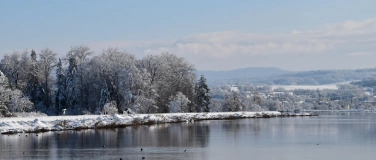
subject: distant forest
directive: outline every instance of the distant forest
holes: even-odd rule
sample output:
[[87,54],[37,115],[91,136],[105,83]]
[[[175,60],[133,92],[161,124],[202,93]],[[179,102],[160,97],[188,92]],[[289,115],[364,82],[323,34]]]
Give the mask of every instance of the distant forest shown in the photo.
[[351,82],[350,84],[359,86],[363,87],[376,88],[376,79],[374,78],[368,78],[358,81]]

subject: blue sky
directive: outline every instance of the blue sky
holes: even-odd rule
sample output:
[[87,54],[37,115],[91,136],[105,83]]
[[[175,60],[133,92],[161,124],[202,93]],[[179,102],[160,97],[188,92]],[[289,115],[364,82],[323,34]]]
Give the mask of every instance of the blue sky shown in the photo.
[[67,0],[63,1],[25,0],[0,0],[0,56],[17,51],[29,50],[34,49],[39,50],[48,47],[62,56],[69,50],[70,46],[81,45],[88,45],[95,53],[99,53],[110,46],[124,50],[141,57],[148,54],[157,54],[161,52],[169,52],[186,58],[200,70],[224,70],[247,67],[277,67],[290,70],[347,69],[370,67],[376,67],[371,59],[376,57],[376,49],[373,45],[376,27],[376,1],[368,0],[353,1],[347,0],[318,0],[312,1],[290,0],[272,0],[256,1],[246,0],[224,1],[220,0],[210,1],[171,1],[136,1],[114,0],[107,1],[93,0]]

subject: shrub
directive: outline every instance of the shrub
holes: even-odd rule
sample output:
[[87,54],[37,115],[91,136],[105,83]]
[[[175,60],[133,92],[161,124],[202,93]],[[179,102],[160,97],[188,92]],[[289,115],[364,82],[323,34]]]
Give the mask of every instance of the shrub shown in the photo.
[[116,103],[112,101],[113,102],[107,103],[105,104],[103,108],[103,112],[106,114],[114,114],[118,113],[118,110],[116,106]]

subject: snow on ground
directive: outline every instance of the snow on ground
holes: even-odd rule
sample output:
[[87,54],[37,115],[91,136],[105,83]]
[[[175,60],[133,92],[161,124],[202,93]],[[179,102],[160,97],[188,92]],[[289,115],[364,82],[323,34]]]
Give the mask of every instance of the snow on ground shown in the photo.
[[142,114],[120,115],[90,115],[68,116],[54,116],[32,117],[22,117],[0,118],[0,133],[16,133],[29,132],[52,131],[59,131],[69,129],[82,129],[105,128],[145,124],[167,123],[180,122],[192,122],[196,120],[225,119],[246,118],[271,117],[280,116],[281,112],[271,111],[267,111],[263,112],[224,112],[202,113],[179,113],[157,114]]

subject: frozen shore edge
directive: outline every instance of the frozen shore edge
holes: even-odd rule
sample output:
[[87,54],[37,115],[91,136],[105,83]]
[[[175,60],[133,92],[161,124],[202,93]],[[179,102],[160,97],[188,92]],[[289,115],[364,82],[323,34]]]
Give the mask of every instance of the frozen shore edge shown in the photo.
[[204,120],[221,120],[230,119],[253,118],[270,118],[275,117],[298,116],[313,116],[312,114],[306,113],[298,113],[282,114],[276,111],[266,111],[262,112],[223,112],[201,113],[177,113],[155,114],[138,114],[124,115],[120,114],[112,115],[90,115],[68,116],[57,116],[35,117],[22,117],[0,118],[0,130],[1,134],[31,133],[54,131],[74,130],[104,128],[111,128],[124,127],[136,125],[145,125],[165,123],[190,122]]

